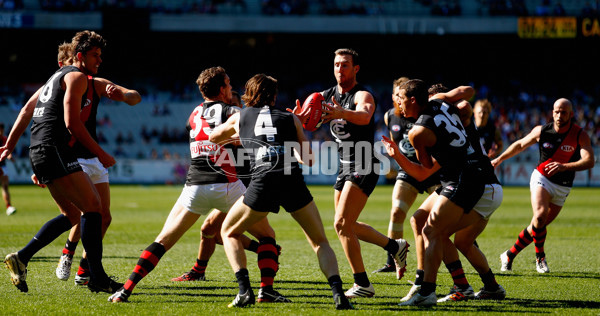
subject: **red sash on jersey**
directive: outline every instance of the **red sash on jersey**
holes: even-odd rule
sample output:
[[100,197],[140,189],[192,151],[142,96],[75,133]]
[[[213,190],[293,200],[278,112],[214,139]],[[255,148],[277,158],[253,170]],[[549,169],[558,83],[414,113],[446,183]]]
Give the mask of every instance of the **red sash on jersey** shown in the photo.
[[572,126],[565,138],[561,143],[559,147],[555,152],[552,157],[538,165],[537,169],[543,176],[550,177],[545,170],[545,166],[550,162],[555,161],[560,163],[564,163],[568,162],[575,153],[578,143],[578,136],[582,128],[575,124],[572,124]]
[[[85,124],[89,118],[91,111],[93,99],[93,77],[90,75],[88,75],[88,86],[85,104],[80,113],[80,117],[81,121]],[[72,148],[76,141],[76,138],[73,136],[72,136],[70,141],[69,142],[69,146]]]

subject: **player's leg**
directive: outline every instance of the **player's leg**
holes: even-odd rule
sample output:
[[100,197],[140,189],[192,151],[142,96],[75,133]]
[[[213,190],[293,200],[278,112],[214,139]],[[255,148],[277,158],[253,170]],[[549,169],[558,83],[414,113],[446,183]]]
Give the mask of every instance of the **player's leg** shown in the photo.
[[108,298],[110,302],[126,302],[137,284],[154,269],[162,257],[193,225],[201,215],[198,213],[191,212],[178,202],[173,207],[161,231],[153,243],[148,246],[142,253],[133,271],[124,285],[118,292]]
[[336,256],[328,241],[320,215],[314,201],[311,201],[308,205],[298,210],[291,213],[292,217],[300,224],[306,236],[308,241],[318,258],[320,269],[326,277],[333,293],[334,301],[336,305],[336,309],[351,309],[352,306],[344,294],[342,281],[339,275],[338,265]]
[[0,180],[2,195],[4,201],[6,206],[6,213],[8,216],[12,215],[16,212],[16,208],[11,205],[11,198],[9,188],[9,179],[8,175],[4,173],[1,166],[0,167]]

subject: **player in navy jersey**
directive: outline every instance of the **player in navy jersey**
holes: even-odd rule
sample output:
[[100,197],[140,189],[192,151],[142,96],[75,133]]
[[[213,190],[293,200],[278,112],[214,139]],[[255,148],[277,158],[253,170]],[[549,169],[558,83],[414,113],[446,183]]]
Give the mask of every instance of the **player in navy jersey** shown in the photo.
[[[304,181],[302,171],[294,157],[296,152],[303,163],[312,164],[311,152],[300,121],[295,115],[274,107],[277,94],[277,80],[264,74],[257,74],[247,81],[242,98],[247,106],[240,113],[233,116],[224,124],[218,127],[209,137],[212,142],[221,143],[231,141],[231,137],[238,134],[243,147],[250,151],[252,179],[244,196],[238,200],[227,215],[222,228],[222,236],[227,256],[238,281],[239,291],[229,307],[244,307],[255,303],[255,296],[250,284],[245,255],[240,237],[248,228],[265,219],[270,212],[278,213],[281,205],[300,224],[310,244],[317,255],[321,269],[330,284],[337,309],[351,309],[352,306],[344,295],[335,254],[330,246],[316,205]],[[257,298],[280,295],[272,288],[261,287]],[[270,246],[275,249],[275,243]]]
[[553,105],[553,122],[543,125],[538,125],[526,136],[510,145],[502,154],[492,161],[493,166],[496,167],[506,160],[516,155],[532,145],[538,143],[540,156],[538,165],[532,174],[530,181],[531,200],[533,215],[531,222],[519,235],[514,245],[509,249],[501,254],[501,271],[511,271],[514,257],[533,241],[535,246],[536,258],[536,270],[540,273],[548,273],[549,269],[546,261],[544,248],[547,232],[546,228],[559,214],[573,185],[575,172],[589,169],[594,167],[594,153],[589,136],[574,122],[572,104],[568,99],[560,98]]
[[[4,160],[0,162],[0,183],[2,192],[2,196],[6,206],[6,212],[7,216],[13,215],[16,211],[15,207],[11,205],[11,199],[9,189],[9,179],[8,175],[4,173],[3,167],[6,165]],[[0,123],[0,146],[4,146],[7,139],[4,135],[4,131],[5,127],[3,123]],[[12,155],[8,155],[7,159],[12,159]]]
[[105,152],[90,135],[80,117],[81,109],[86,103],[88,87],[88,77],[96,74],[102,61],[100,57],[106,41],[98,34],[90,31],[81,31],[74,36],[73,65],[62,67],[48,80],[46,84],[31,97],[20,113],[5,146],[0,148],[0,161],[10,154],[32,118],[33,122],[31,129],[30,156],[33,171],[40,183],[46,185],[57,203],[72,203],[76,208],[61,209],[62,214],[46,223],[28,245],[19,251],[6,256],[5,262],[11,273],[11,280],[18,289],[24,292],[29,291],[26,281],[27,265],[33,255],[75,224],[81,222],[82,241],[87,252],[91,276],[88,288],[95,292],[101,291],[112,293],[122,285],[106,276],[102,263],[102,204],[98,193],[87,174],[83,171],[69,142],[74,138],[97,157],[104,167],[109,167],[115,164],[114,158]]
[[[430,195],[439,185],[439,176],[435,173],[426,179],[422,180],[417,180],[400,168],[397,175],[392,196],[392,206],[390,214],[390,221],[387,236],[393,239],[403,238],[403,225],[408,211],[416,199],[418,194],[426,192]],[[416,120],[412,118],[406,118],[401,114],[399,101],[398,101],[400,86],[409,79],[404,76],[394,81],[392,96],[394,107],[384,114],[384,121],[389,131],[390,139],[397,144],[402,154],[414,162],[418,162],[413,148],[408,138],[408,133],[413,126]],[[395,265],[393,257],[387,254],[387,263],[381,268],[373,272],[397,272],[397,276],[400,280],[406,270],[396,271]],[[422,238],[421,234],[415,233],[415,240]],[[417,274],[422,273],[422,266],[418,265]],[[411,216],[411,226],[414,220]]]
[[[242,182],[237,177],[235,167],[227,157],[228,151],[208,139],[215,128],[222,124],[232,115],[239,112],[238,108],[229,104],[231,100],[231,89],[230,78],[222,67],[211,67],[201,73],[196,82],[205,101],[195,108],[189,117],[186,127],[189,133],[191,162],[187,175],[185,185],[180,196],[174,205],[159,235],[142,253],[128,281],[116,293],[109,297],[110,302],[126,302],[137,284],[155,268],[161,258],[202,215],[206,215],[215,209],[225,214],[246,189]],[[275,250],[270,250],[270,242],[275,240],[275,234],[266,218],[251,227],[249,231],[262,241],[268,239],[269,245],[260,245],[268,250],[264,251],[274,260],[267,269],[271,274],[266,277],[271,283],[277,268]],[[218,228],[222,219],[217,218],[217,222],[211,222],[203,226],[203,235],[199,251],[207,259],[212,255],[216,241],[210,237],[217,233],[214,226]],[[221,159],[226,159],[224,163],[217,163]]]
[[374,97],[365,87],[358,83],[356,78],[360,65],[357,52],[348,48],[335,50],[333,68],[337,85],[321,92],[327,103],[324,109],[325,122],[330,121],[330,130],[338,146],[339,164],[338,176],[334,185],[334,197],[335,213],[334,226],[353,273],[354,285],[345,294],[348,298],[363,297],[371,297],[376,293],[365,271],[359,239],[382,247],[394,258],[397,270],[402,271],[406,265],[406,257],[409,245],[404,239],[391,239],[365,223],[357,221],[370,195],[378,182],[379,162],[373,149],[375,128],[374,115],[376,105]]
[[495,158],[503,149],[503,141],[499,129],[497,129],[494,123],[490,118],[490,115],[492,111],[492,106],[490,101],[486,99],[480,99],[475,102],[473,108],[475,123],[480,136],[481,142],[487,155],[491,158]]
[[[437,303],[435,292],[435,283],[439,266],[447,251],[456,249],[449,238],[454,233],[479,221],[495,209],[492,205],[481,205],[482,201],[494,200],[494,197],[481,199],[486,196],[489,182],[491,196],[498,185],[488,160],[482,160],[483,152],[474,150],[471,139],[462,124],[459,110],[434,96],[428,101],[428,88],[422,80],[410,80],[401,87],[400,100],[402,113],[408,117],[418,118],[415,126],[409,134],[409,138],[415,149],[420,165],[411,162],[404,158],[405,162],[402,166],[410,175],[417,176],[439,169],[442,186],[425,201],[420,208],[431,210],[423,229],[423,234],[426,241],[423,282],[417,294],[400,305],[433,305]],[[384,139],[389,155],[395,155],[389,149],[394,143]],[[401,155],[396,154],[394,158],[399,159]]]

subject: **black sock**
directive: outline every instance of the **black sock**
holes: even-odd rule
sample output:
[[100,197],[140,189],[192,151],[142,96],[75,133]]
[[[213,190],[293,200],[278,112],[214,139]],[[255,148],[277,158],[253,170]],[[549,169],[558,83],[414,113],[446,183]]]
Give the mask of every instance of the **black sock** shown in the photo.
[[485,290],[490,291],[494,291],[498,290],[499,286],[491,269],[489,271],[483,274],[480,274],[481,279],[484,284],[484,286]]
[[53,241],[63,233],[68,230],[73,226],[67,217],[61,214],[45,223],[32,240],[22,249],[18,253],[19,260],[24,264],[27,265],[33,255]]
[[257,253],[259,245],[259,242],[255,241],[256,240],[252,240],[251,239],[250,244],[247,249],[249,251],[253,251],[251,252]]
[[370,284],[370,282],[366,273],[367,272],[363,272],[361,273],[357,273],[353,274],[354,278],[356,284],[362,287],[368,287]]
[[86,213],[81,216],[81,240],[87,255],[88,262],[92,279],[104,280],[108,277],[105,272],[102,263],[102,256],[103,250],[101,228],[102,217],[100,213],[94,212]]
[[397,242],[393,239],[389,238],[387,245],[384,248],[389,254],[394,255],[398,252],[399,248],[399,246]]
[[65,245],[65,249],[67,249],[70,253],[74,253],[78,245],[78,240],[77,242],[73,242],[68,239],[67,240]]
[[235,274],[239,287],[239,294],[243,294],[245,293],[251,288],[249,279],[248,270],[244,268],[243,268],[238,271]]
[[387,260],[386,264],[390,266],[394,266],[395,268],[395,263],[394,259],[392,255],[388,253],[387,256]]
[[416,275],[414,283],[414,285],[422,285],[424,276],[424,270],[417,269],[416,271]]
[[431,294],[433,292],[435,292],[436,285],[435,283],[427,282],[423,282],[419,291],[419,294],[422,296],[427,296]]
[[339,275],[334,275],[328,278],[328,282],[331,288],[332,292],[334,296],[337,294],[344,295],[343,287],[343,283]]

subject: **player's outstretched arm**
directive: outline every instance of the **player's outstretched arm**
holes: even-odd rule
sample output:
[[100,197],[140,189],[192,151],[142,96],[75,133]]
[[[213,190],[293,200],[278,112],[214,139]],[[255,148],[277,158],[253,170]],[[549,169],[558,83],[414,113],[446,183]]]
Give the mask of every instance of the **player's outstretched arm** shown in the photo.
[[415,163],[411,161],[405,156],[401,153],[396,143],[389,138],[382,135],[382,142],[384,145],[389,156],[395,159],[399,166],[412,177],[419,181],[423,181],[433,174],[438,171],[442,167],[435,161],[433,168],[426,168],[420,164]]
[[240,113],[238,112],[229,117],[229,118],[226,122],[218,126],[213,130],[209,136],[209,141],[216,143],[221,143],[230,139],[234,135],[239,132],[239,123]]
[[342,119],[358,125],[368,125],[375,111],[375,102],[373,97],[368,91],[360,91],[355,94],[356,110],[351,110],[345,109],[332,97],[333,106],[326,104],[323,110],[325,114],[324,119],[324,123],[335,119]]
[[0,161],[8,158],[13,151],[19,139],[27,128],[33,116],[34,110],[36,105],[42,88],[39,88],[29,99],[25,105],[22,108],[9,134],[5,145],[0,148]]
[[102,78],[94,78],[94,80],[96,91],[99,91],[100,95],[115,101],[124,102],[131,106],[138,104],[141,100],[141,95],[135,90],[128,89],[113,83],[109,80]]
[[541,128],[543,127],[538,125],[526,136],[516,141],[512,144],[501,154],[496,158],[491,161],[492,165],[494,168],[499,165],[504,161],[516,155],[524,150],[530,146],[538,142],[541,134]]

